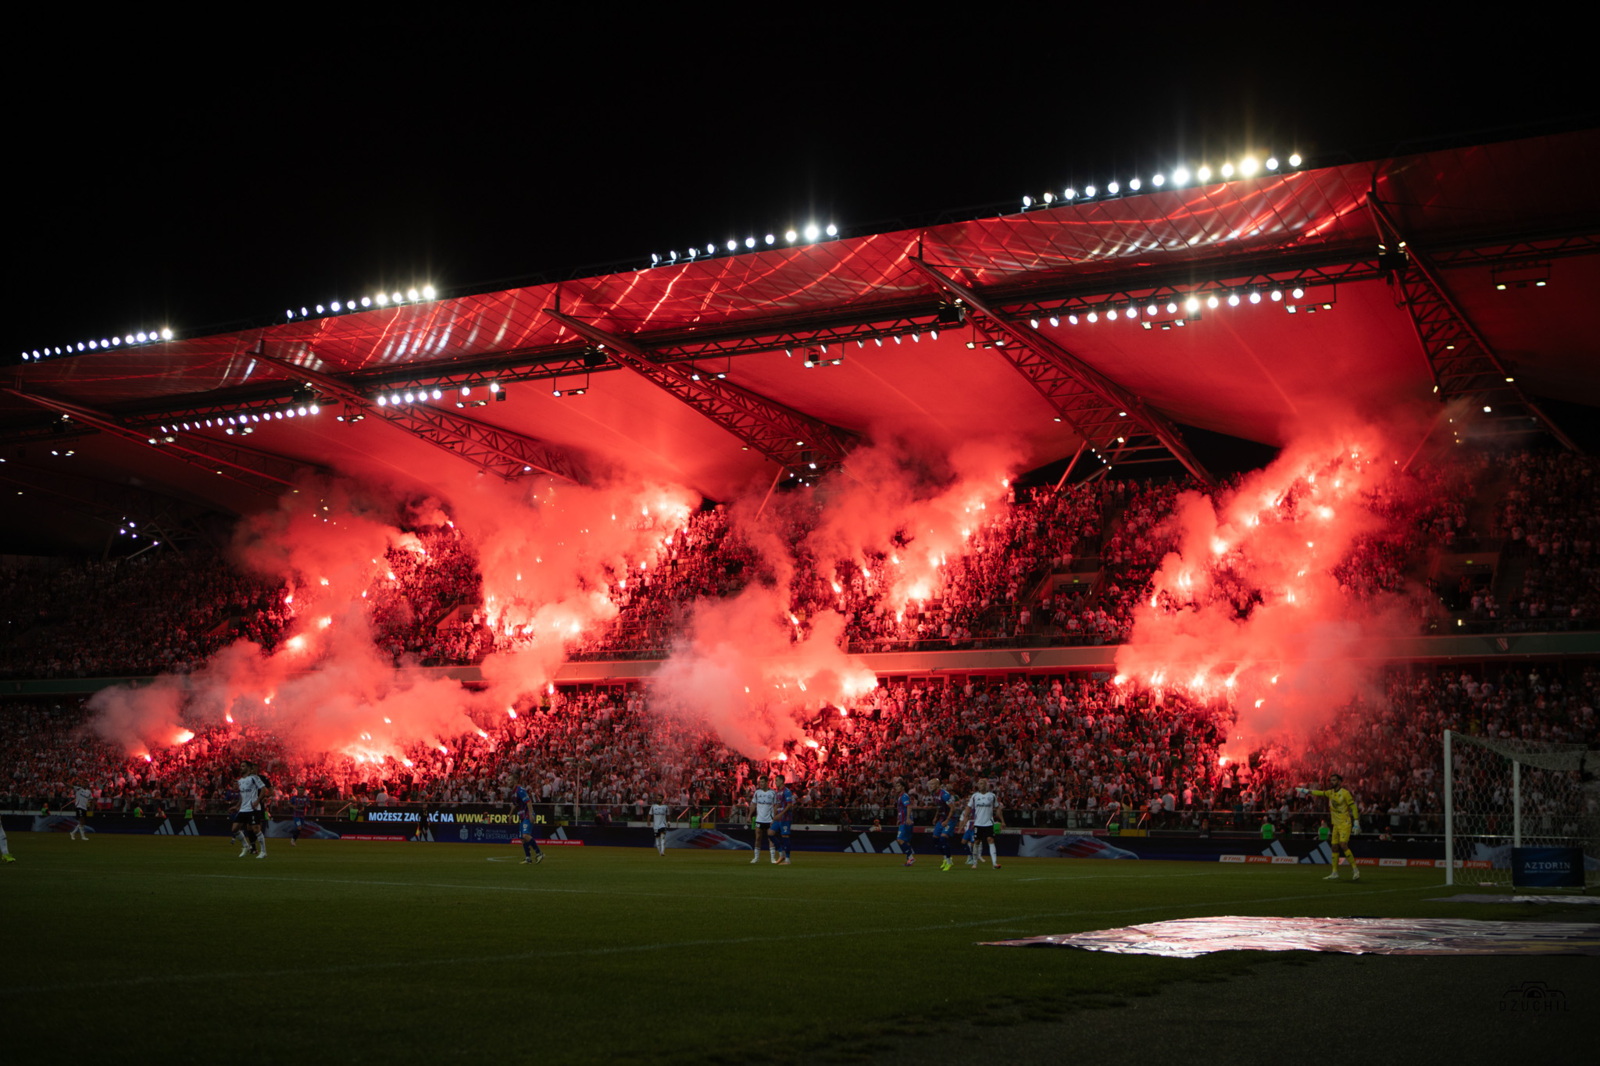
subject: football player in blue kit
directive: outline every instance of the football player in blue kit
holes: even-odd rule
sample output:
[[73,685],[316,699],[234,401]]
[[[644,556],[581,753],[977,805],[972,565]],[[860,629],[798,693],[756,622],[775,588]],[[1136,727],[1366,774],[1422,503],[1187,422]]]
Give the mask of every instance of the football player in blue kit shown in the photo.
[[792,822],[792,814],[796,796],[785,780],[779,779],[774,814],[773,832],[776,837],[779,853],[779,865],[790,865],[790,838]]
[[308,804],[308,798],[303,788],[297,788],[290,801],[293,822],[290,834],[291,845],[297,847],[298,840],[304,828],[305,820]]
[[952,867],[952,842],[956,827],[956,816],[954,812],[955,797],[947,790],[941,787],[938,777],[928,779],[927,785],[928,791],[935,799],[935,810],[933,831],[935,843],[942,855],[941,871],[949,871]]
[[530,793],[522,786],[518,784],[513,793],[512,804],[514,811],[519,817],[519,835],[525,857],[522,863],[531,864],[542,863],[544,855],[534,838],[534,821]]
[[912,814],[911,806],[912,799],[908,791],[903,789],[904,781],[897,781],[896,784],[902,788],[896,802],[897,840],[906,854],[904,865],[909,866],[915,862]]

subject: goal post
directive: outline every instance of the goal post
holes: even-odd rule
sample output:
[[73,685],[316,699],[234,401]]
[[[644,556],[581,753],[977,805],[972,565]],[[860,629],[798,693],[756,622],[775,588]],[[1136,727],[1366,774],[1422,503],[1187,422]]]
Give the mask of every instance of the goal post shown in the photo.
[[1600,886],[1600,847],[1596,843],[1600,822],[1600,753],[1578,745],[1483,737],[1446,730],[1443,737],[1444,822],[1446,883],[1503,888],[1578,888],[1586,891]]

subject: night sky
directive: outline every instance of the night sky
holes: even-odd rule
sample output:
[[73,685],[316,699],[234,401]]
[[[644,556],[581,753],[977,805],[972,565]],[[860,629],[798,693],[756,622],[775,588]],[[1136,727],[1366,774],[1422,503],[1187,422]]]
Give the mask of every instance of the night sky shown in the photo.
[[[281,317],[283,308],[433,282],[442,292],[504,287],[537,277],[645,264],[651,252],[774,232],[812,220],[850,232],[898,228],[947,212],[956,216],[1015,209],[1022,195],[1261,149],[1330,162],[1379,157],[1442,140],[1464,142],[1595,124],[1596,97],[1577,49],[1536,28],[1504,23],[1447,37],[1421,17],[1391,18],[1371,9],[1318,18],[1212,5],[1101,16],[997,17],[975,5],[969,22],[929,5],[863,19],[813,7],[760,30],[701,29],[690,7],[645,23],[609,10],[600,20],[463,16],[444,7],[417,18],[373,9],[364,19],[294,17],[220,34],[191,24],[97,23],[88,42],[73,23],[15,49],[12,173],[21,179],[8,229],[14,266],[2,357],[15,364],[22,350],[163,325],[198,333]],[[746,9],[730,19],[744,28],[775,16]]]

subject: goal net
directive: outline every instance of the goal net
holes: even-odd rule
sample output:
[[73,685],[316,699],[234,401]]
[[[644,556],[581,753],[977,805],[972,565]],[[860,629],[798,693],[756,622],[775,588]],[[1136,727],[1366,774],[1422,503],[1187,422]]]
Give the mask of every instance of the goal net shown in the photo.
[[1585,891],[1600,886],[1600,847],[1596,843],[1600,822],[1600,753],[1578,745],[1494,739],[1447,731],[1444,735],[1445,815],[1445,849],[1448,857],[1446,883],[1521,889],[1576,887],[1579,874]]

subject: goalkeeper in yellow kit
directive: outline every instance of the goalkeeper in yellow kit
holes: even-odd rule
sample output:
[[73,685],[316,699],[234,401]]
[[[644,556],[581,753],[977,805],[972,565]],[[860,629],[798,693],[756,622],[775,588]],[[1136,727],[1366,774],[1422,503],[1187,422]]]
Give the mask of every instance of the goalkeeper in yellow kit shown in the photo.
[[1359,830],[1357,819],[1358,813],[1355,798],[1349,790],[1343,787],[1341,774],[1333,773],[1328,776],[1329,788],[1323,789],[1299,788],[1299,794],[1328,798],[1331,825],[1330,858],[1333,868],[1326,880],[1339,880],[1337,869],[1339,853],[1341,849],[1351,865],[1354,882],[1360,879],[1359,869],[1349,843],[1352,833]]

